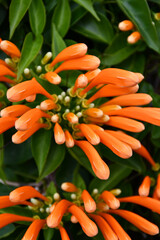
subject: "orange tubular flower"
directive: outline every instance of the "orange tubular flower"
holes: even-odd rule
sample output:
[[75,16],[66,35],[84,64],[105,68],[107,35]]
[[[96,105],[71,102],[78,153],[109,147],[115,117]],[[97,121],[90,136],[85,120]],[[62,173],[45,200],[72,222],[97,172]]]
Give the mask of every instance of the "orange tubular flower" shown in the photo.
[[37,131],[41,128],[47,128],[48,126],[47,124],[35,123],[34,125],[27,130],[25,131],[18,131],[13,135],[12,136],[12,142],[16,144],[19,144],[24,142],[25,141]]
[[114,231],[116,234],[119,240],[131,240],[131,239],[127,233],[125,232],[121,226],[114,217],[109,214],[103,213],[99,213],[99,215],[103,217]]
[[146,148],[142,145],[141,146],[141,147],[135,150],[134,151],[138,154],[145,158],[153,167],[157,165],[156,164],[155,162]]
[[23,186],[25,187],[20,187],[12,191],[9,196],[10,201],[15,202],[22,202],[28,199],[35,197],[39,198],[45,201],[48,201],[48,198],[47,198],[38,192],[37,190],[30,186]]
[[50,228],[54,228],[58,226],[60,223],[63,216],[67,211],[68,209],[73,203],[68,201],[69,200],[61,200],[61,201],[57,203],[55,207],[51,213],[47,218],[47,224]]
[[16,45],[9,41],[5,40],[3,40],[2,42],[1,40],[0,46],[1,50],[7,54],[8,55],[12,57],[13,58],[15,57],[20,58],[21,54],[19,50]]
[[17,85],[11,88],[7,91],[7,98],[11,101],[13,102],[17,102],[23,100],[27,97],[31,95],[37,94],[41,94],[46,96],[47,98],[52,99],[54,98],[37,82],[35,78],[31,79],[33,80],[30,80],[20,83]]
[[78,188],[72,183],[68,182],[64,182],[61,186],[61,189],[67,192],[77,192],[78,190]]
[[151,183],[151,180],[149,176],[146,176],[143,181],[138,190],[140,196],[148,197],[147,196],[149,195]]
[[96,70],[89,71],[86,73],[85,74],[85,75],[87,78],[88,79],[88,83],[92,81],[101,71],[100,69],[94,69]]
[[11,106],[4,108],[6,109],[1,110],[0,115],[1,113],[1,117],[17,117],[23,114],[29,110],[31,109],[27,106],[23,105],[13,105]]
[[88,125],[84,124],[81,124],[77,126],[79,127],[81,131],[89,142],[93,145],[96,145],[100,143],[100,139],[99,137]]
[[59,62],[71,59],[79,58],[85,55],[87,51],[88,47],[83,43],[78,43],[80,44],[75,44],[68,47],[60,52],[52,62],[50,65],[52,67]]
[[24,131],[32,127],[39,119],[43,117],[48,118],[52,117],[51,116],[37,108],[33,108],[35,109],[31,109],[23,114],[15,123],[15,128],[18,130]]
[[100,195],[100,199],[101,197],[107,204],[110,208],[115,209],[119,208],[120,204],[119,200],[110,192],[109,191],[105,191]]
[[14,202],[10,201],[9,196],[0,196],[0,209],[8,207],[13,206],[20,204],[31,206],[33,206],[33,204],[29,202],[25,201],[21,202]]
[[43,100],[45,101],[41,102],[40,106],[41,110],[48,111],[46,110],[51,110],[57,108],[57,106],[54,102],[54,101],[50,99],[46,99],[48,100]]
[[128,31],[133,29],[134,27],[133,23],[129,20],[125,20],[121,22],[120,22],[118,26],[118,28],[122,31]]
[[64,134],[65,132],[65,143],[68,148],[72,148],[74,145],[74,140],[72,136],[69,132],[68,130],[65,130]]
[[59,124],[57,122],[54,127],[54,134],[55,142],[58,144],[63,144],[65,141],[65,135],[63,130]]
[[23,240],[28,240],[33,239],[31,240],[36,240],[40,231],[43,227],[45,224],[46,220],[37,219],[33,221],[33,222],[29,227],[22,239]]
[[75,144],[81,148],[85,153],[87,156],[89,160],[93,170],[97,177],[101,179],[108,179],[110,173],[109,169],[107,165],[101,158],[98,153],[95,149],[89,142],[85,141],[75,141]]
[[158,227],[154,224],[150,222],[142,217],[136,214],[126,210],[121,210],[117,209],[119,210],[108,210],[109,214],[110,213],[116,214],[122,217],[133,224],[134,225],[142,231],[150,235],[155,235],[159,233],[159,231]]
[[71,123],[74,124],[78,123],[78,119],[79,120],[77,116],[73,113],[71,112],[67,113],[66,116],[67,120]]
[[14,222],[21,221],[27,221],[31,222],[35,220],[34,218],[22,216],[17,215],[8,213],[2,213],[4,214],[0,214],[0,218],[4,220],[2,221],[0,221],[0,228],[2,228],[7,225]]
[[65,229],[60,225],[58,227],[60,232],[61,238],[63,240],[70,240],[70,239]]
[[129,44],[134,44],[140,40],[141,38],[141,34],[137,31],[134,32],[130,35],[128,36],[127,41]]
[[105,240],[110,240],[110,239],[114,240],[118,240],[118,238],[115,233],[114,233],[112,229],[106,221],[100,216],[92,214],[88,215],[96,222],[100,229],[103,235]]
[[16,122],[17,118],[11,117],[7,117],[3,118],[0,118],[0,134],[6,131],[11,128],[15,125],[15,120]]
[[0,76],[0,82],[4,82],[12,84],[14,84],[14,81],[6,77],[2,76]]
[[44,76],[44,78],[50,82],[51,83],[56,85],[61,83],[61,77],[57,74],[54,72],[47,72]]
[[28,102],[34,102],[36,98],[36,94],[32,94],[34,95],[31,95],[25,98],[27,99],[24,99]]
[[148,208],[148,209],[152,209],[151,210],[160,214],[160,204],[158,200],[148,197],[134,196],[129,197],[119,198],[119,201],[122,202],[129,202],[137,204]]
[[87,190],[83,190],[81,197],[84,203],[84,207],[86,211],[87,212],[89,213],[97,211],[96,210],[96,204],[95,202]]
[[70,213],[74,215],[80,224],[83,230],[87,236],[92,237],[97,235],[98,233],[98,229],[95,223],[89,219],[87,215],[78,207],[76,205],[72,205],[68,210]]
[[17,75],[9,69],[9,68],[2,64],[0,64],[0,75],[1,77],[7,75],[8,75],[12,77],[16,78]]

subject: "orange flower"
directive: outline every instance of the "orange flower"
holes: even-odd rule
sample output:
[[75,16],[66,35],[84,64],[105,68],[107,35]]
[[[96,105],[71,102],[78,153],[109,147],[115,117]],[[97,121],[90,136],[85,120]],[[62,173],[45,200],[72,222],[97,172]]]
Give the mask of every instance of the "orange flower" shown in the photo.
[[18,119],[14,117],[6,117],[4,118],[0,118],[0,134],[6,131],[11,128],[15,125],[15,121]]
[[11,106],[4,108],[6,109],[1,110],[0,115],[1,113],[1,117],[16,117],[20,116],[29,110],[31,109],[27,106],[23,105],[13,105]]
[[19,204],[28,205],[29,206],[33,206],[33,204],[27,201],[20,202],[22,201],[18,202],[12,202],[9,198],[9,196],[0,196],[0,209],[12,206]]
[[128,36],[127,41],[129,44],[134,44],[140,40],[141,38],[141,34],[137,31],[134,32],[130,35]]
[[54,132],[55,142],[58,144],[63,144],[65,141],[65,135],[63,130],[59,124],[57,122],[54,127]]
[[150,190],[151,180],[149,176],[146,176],[143,181],[138,190],[140,196],[145,196],[146,198],[149,194]]
[[22,239],[23,240],[28,240],[33,239],[31,240],[36,240],[41,229],[42,229],[46,222],[46,220],[45,220],[38,219],[34,220],[27,230],[25,234]]
[[87,215],[78,207],[75,205],[73,205],[67,210],[74,215],[80,224],[83,230],[87,236],[92,237],[98,234],[98,229],[95,223],[89,219]]
[[66,228],[63,228],[60,224],[58,227],[60,231],[61,239],[64,240],[70,240],[70,239],[65,229]]
[[87,190],[83,190],[81,197],[84,203],[84,207],[86,211],[87,212],[89,213],[97,211],[96,210],[96,204],[95,202]]
[[119,200],[110,192],[109,191],[105,191],[100,195],[100,199],[101,197],[107,204],[110,208],[115,209],[119,208],[120,204]]
[[120,22],[118,26],[118,28],[122,31],[128,31],[133,29],[134,27],[133,23],[129,20],[125,20],[121,22]]
[[20,58],[21,54],[19,50],[16,45],[9,41],[5,40],[4,40],[0,42],[0,49],[8,55],[12,57],[13,58],[15,57]]
[[72,183],[68,182],[64,182],[61,186],[61,189],[67,192],[77,192],[78,190],[78,188]]

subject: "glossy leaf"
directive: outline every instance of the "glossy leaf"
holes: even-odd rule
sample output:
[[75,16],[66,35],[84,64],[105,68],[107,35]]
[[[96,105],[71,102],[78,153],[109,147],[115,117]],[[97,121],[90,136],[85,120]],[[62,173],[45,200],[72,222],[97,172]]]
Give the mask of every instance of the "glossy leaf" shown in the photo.
[[10,38],[12,37],[14,32],[16,28],[19,24],[22,19],[27,11],[30,5],[32,0],[23,1],[21,0],[12,0],[10,6],[9,11],[9,15],[10,31]]
[[51,48],[52,50],[53,58],[57,56],[59,52],[60,53],[66,46],[66,45],[62,38],[58,32],[54,23],[52,23],[52,30],[51,28],[52,34],[52,44]]
[[16,228],[15,228],[14,224],[10,224],[0,229],[0,239],[3,239],[8,236],[15,231]]
[[42,35],[36,36],[35,39],[32,33],[28,33],[24,41],[22,49],[22,53],[20,61],[18,65],[18,73],[17,78],[19,78],[25,68],[28,67],[31,62],[32,62],[39,52],[41,48],[43,42],[43,38]]
[[72,11],[71,22],[71,26],[72,26],[77,23],[80,19],[84,17],[84,16],[87,12],[84,8],[79,5],[77,5]]
[[117,4],[118,3],[120,7],[129,18],[135,25],[138,30],[139,31],[149,47],[153,49],[158,52],[160,51],[160,46],[156,30],[155,26],[152,20],[150,10],[146,0],[122,0],[117,0]]
[[48,229],[43,229],[43,233],[44,237],[45,240],[52,240],[53,239],[54,231],[56,231],[52,228],[46,228]]
[[96,12],[93,7],[93,4],[91,0],[74,0],[75,2],[83,7],[88,11],[99,21],[100,20]]
[[48,153],[50,148],[51,142],[52,132],[48,130],[48,131],[44,129],[41,129],[35,133],[32,137],[32,150],[33,156],[35,160],[37,167],[38,167],[39,175],[41,175],[41,174],[46,162]]
[[113,164],[111,165],[110,166],[110,176],[108,180],[107,181],[96,179],[98,178],[93,179],[89,187],[90,192],[91,191],[95,188],[96,188],[101,192],[105,190],[109,190],[117,186],[122,180],[126,178],[131,174],[132,170],[125,166],[117,164]]
[[97,41],[105,43],[109,43],[112,41],[113,35],[113,29],[111,24],[107,18],[107,17],[100,13],[99,14],[100,21],[97,20],[91,16],[88,15],[88,14],[75,25],[73,26],[73,30],[83,35],[88,38],[93,39]]
[[29,8],[29,18],[30,24],[33,32],[37,37],[37,35],[42,33],[45,26],[46,20],[46,16],[45,7],[42,0],[32,0],[32,2]]
[[54,142],[52,142],[48,156],[43,170],[40,176],[39,180],[42,179],[47,176],[51,173],[55,171],[60,165],[63,161],[65,156],[65,146],[63,145],[59,145]]
[[128,33],[120,33],[115,36],[112,42],[105,51],[102,58],[102,64],[106,66],[112,66],[120,63],[126,59],[133,54],[133,53],[137,51],[139,47],[139,43],[138,45],[130,45],[127,43],[127,39]]
[[78,165],[75,169],[73,175],[73,183],[79,188],[83,190],[84,189],[86,189],[86,186],[85,182],[79,173],[78,174],[79,168],[79,163]]
[[69,2],[68,0],[59,0],[54,12],[53,17],[53,19],[52,20],[61,36],[64,37],[66,34],[68,30],[70,25],[71,15],[71,11],[70,7]]

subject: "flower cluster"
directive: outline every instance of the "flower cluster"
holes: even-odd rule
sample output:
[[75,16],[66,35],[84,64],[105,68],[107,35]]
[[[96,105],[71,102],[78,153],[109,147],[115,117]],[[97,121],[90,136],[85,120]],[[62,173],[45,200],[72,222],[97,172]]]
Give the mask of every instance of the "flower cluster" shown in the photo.
[[[159,108],[147,107],[141,107],[153,101],[150,95],[143,93],[137,93],[139,87],[138,84],[144,79],[142,74],[114,68],[108,68],[101,71],[98,67],[101,61],[96,57],[91,55],[86,55],[87,51],[87,45],[80,43],[68,47],[58,54],[55,59],[51,61],[52,54],[49,52],[41,59],[41,66],[36,66],[37,72],[33,75],[33,70],[25,69],[22,77],[23,81],[10,88],[7,92],[7,99],[15,104],[1,110],[0,127],[0,133],[4,132],[10,128],[14,127],[18,130],[12,137],[12,141],[17,144],[22,143],[42,127],[48,130],[53,129],[55,142],[58,144],[66,144],[66,147],[70,148],[76,145],[82,149],[87,156],[94,172],[99,179],[107,179],[109,176],[109,169],[107,165],[101,158],[94,146],[101,142],[117,155],[122,158],[128,158],[132,156],[132,152],[134,151],[147,159],[155,169],[158,167],[146,149],[139,141],[120,130],[115,130],[115,128],[132,132],[140,132],[144,130],[144,124],[136,120],[144,121],[155,125],[160,126],[160,113]],[[49,92],[42,86],[46,81],[53,85],[61,84],[61,78],[60,73],[67,70],[77,70],[88,71],[79,75],[72,87],[65,90],[58,95],[54,92]],[[14,44],[8,44],[8,41],[1,41],[1,49],[11,56],[11,62],[15,57],[20,59],[20,52]],[[11,71],[7,66],[7,71],[2,71],[4,79]],[[31,79],[28,80],[23,77],[29,73]],[[5,64],[1,64],[1,69],[6,70]],[[43,96],[43,100],[38,100],[37,95]],[[9,76],[16,77],[15,73]],[[32,101],[32,106],[27,103]],[[57,63],[61,63],[57,68]],[[21,100],[21,104],[17,103]]]
[[61,199],[60,195],[56,193],[52,196],[46,197],[30,186],[20,187],[14,190],[7,196],[0,196],[0,209],[17,205],[23,205],[30,209],[32,217],[21,216],[16,214],[4,213],[0,214],[0,219],[4,221],[0,221],[0,228],[1,228],[11,223],[19,221],[32,222],[22,239],[28,240],[33,239],[37,239],[39,233],[42,228],[58,228],[60,232],[62,240],[68,240],[69,237],[63,225],[64,220],[63,216],[69,215],[71,223],[79,223],[81,226],[84,233],[90,237],[96,236],[98,232],[97,225],[102,233],[105,239],[118,239],[123,240],[125,239],[130,240],[129,236],[123,229],[116,219],[111,215],[118,215],[125,219],[147,234],[154,235],[159,233],[158,227],[154,224],[135,213],[120,208],[121,202],[135,203],[151,210],[157,213],[160,213],[160,205],[158,200],[149,197],[141,196],[132,196],[120,198],[116,197],[121,193],[121,189],[114,189],[110,191],[106,190],[99,194],[98,189],[94,189],[91,195],[87,190],[83,190],[77,187],[71,182],[66,182],[61,185],[61,189],[71,194],[69,200],[65,199]]
[[128,31],[133,30],[133,32],[128,36],[127,41],[129,44],[134,44],[138,42],[141,38],[141,33],[140,35],[139,31],[135,31],[135,27],[133,23],[129,20],[125,20],[121,22],[120,22],[118,26],[118,28],[122,31]]

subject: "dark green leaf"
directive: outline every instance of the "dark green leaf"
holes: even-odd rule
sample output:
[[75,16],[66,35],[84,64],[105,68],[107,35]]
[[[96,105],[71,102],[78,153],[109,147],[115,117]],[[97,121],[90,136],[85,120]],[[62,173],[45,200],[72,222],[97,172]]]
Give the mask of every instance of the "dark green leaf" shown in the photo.
[[84,8],[78,5],[72,10],[71,25],[72,26],[77,23],[80,19],[84,17],[84,16],[87,12]]
[[43,41],[43,39],[42,35],[40,35],[34,38],[33,34],[32,33],[28,33],[26,36],[26,37],[23,44],[22,53],[20,61],[18,65],[18,74],[17,78],[19,78],[25,68],[29,66],[29,65],[34,59],[37,55],[41,48]]
[[0,229],[0,239],[4,238],[11,234],[11,233],[15,231],[16,228],[15,228],[14,224],[10,224]]
[[51,142],[52,132],[49,130],[41,129],[35,133],[32,137],[32,150],[33,156],[36,162],[38,168],[39,174],[40,176],[45,165],[48,153],[50,148]]
[[53,194],[57,192],[56,186],[55,186],[54,182],[50,182],[50,183],[46,191],[47,196],[48,195],[52,195],[53,197]]
[[52,47],[51,45],[53,57],[54,59],[65,47],[66,49],[66,45],[62,38],[58,32],[54,23],[52,23]]
[[105,51],[102,57],[102,64],[106,66],[110,66],[115,65],[120,63],[126,59],[130,56],[135,52],[136,52],[139,47],[139,45],[129,45],[127,42],[127,37],[128,33],[120,33],[115,36],[112,42],[109,46]]
[[79,173],[78,174],[79,168],[79,163],[78,165],[75,169],[73,175],[73,183],[78,187],[83,190],[84,189],[86,189],[86,185],[83,179]]
[[117,0],[118,3],[121,8],[124,12],[133,22],[143,37],[149,47],[153,49],[158,52],[160,51],[160,46],[156,30],[155,26],[152,20],[150,10],[146,0],[122,0]]
[[132,170],[125,166],[117,164],[113,164],[111,165],[110,166],[110,176],[108,180],[100,180],[96,178],[92,180],[91,185],[90,183],[89,190],[91,191],[95,188],[96,188],[101,192],[105,190],[110,190],[115,187],[124,179],[128,177],[132,171]]
[[3,146],[4,148],[3,144],[4,146],[3,136],[4,135],[0,134],[0,169],[2,167],[4,158],[4,149]]
[[49,153],[44,168],[40,177],[40,179],[42,179],[51,173],[56,170],[63,161],[65,156],[65,145],[59,145],[53,142],[51,145]]
[[36,36],[42,33],[45,26],[46,20],[46,16],[45,7],[42,0],[32,0],[32,2],[29,8],[29,17],[30,23],[32,30]]
[[47,228],[49,229],[44,229],[43,231],[44,239],[47,240],[52,240],[53,239],[54,231],[56,231],[52,228]]
[[75,25],[73,26],[73,30],[85,36],[86,37],[93,39],[97,41],[105,43],[109,43],[112,41],[113,35],[113,29],[111,24],[107,18],[107,17],[100,13],[99,12],[100,21],[98,21],[91,16],[87,15],[82,19]]
[[24,16],[28,9],[30,5],[32,0],[23,1],[21,0],[12,0],[10,5],[9,12],[10,31],[10,38],[11,38],[16,28]]
[[93,4],[91,0],[74,0],[74,1],[83,7],[88,11],[99,21],[100,20],[96,12],[93,7]]
[[29,217],[33,217],[34,213],[34,211],[33,213],[30,209],[17,206],[13,206],[15,207],[10,207],[2,209],[0,209],[0,213],[9,213],[18,215],[23,216]]
[[71,15],[71,11],[70,6],[68,0],[59,0],[54,12],[53,17],[53,19],[52,20],[55,25],[57,30],[63,38],[65,36],[68,30],[70,25]]

